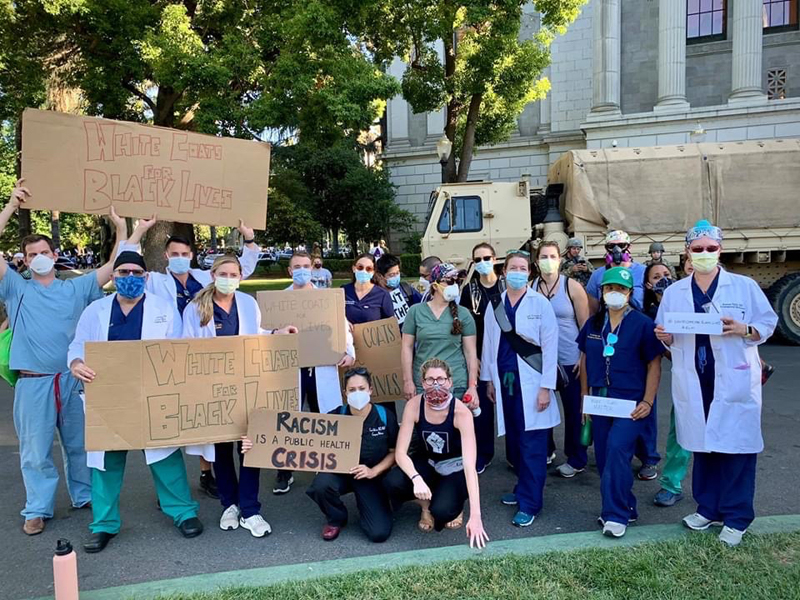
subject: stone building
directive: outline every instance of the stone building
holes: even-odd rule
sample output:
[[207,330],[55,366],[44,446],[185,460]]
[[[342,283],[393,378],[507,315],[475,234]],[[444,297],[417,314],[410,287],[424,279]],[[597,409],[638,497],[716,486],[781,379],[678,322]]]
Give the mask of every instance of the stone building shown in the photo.
[[[552,44],[552,63],[546,73],[553,87],[545,100],[529,105],[518,119],[518,128],[507,142],[477,150],[468,179],[474,180],[512,181],[527,173],[533,186],[545,186],[548,167],[562,152],[570,149],[666,145],[700,141],[692,132],[702,128],[706,142],[800,137],[800,31],[798,27],[799,0],[590,0],[566,34]],[[397,96],[387,106],[387,143],[383,157],[398,188],[397,204],[418,216],[419,228],[423,228],[429,193],[442,179],[435,147],[444,127],[444,112],[414,114],[405,100]],[[520,36],[530,36],[538,27],[538,16],[529,5],[525,12]],[[389,71],[399,78],[405,66],[397,59]]]

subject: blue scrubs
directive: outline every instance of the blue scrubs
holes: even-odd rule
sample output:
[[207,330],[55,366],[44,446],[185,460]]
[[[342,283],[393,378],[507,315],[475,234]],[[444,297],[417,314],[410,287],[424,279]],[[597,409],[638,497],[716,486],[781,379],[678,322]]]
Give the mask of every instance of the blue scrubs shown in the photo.
[[[632,298],[630,305],[635,308],[641,310],[644,302],[644,274],[646,270],[645,266],[639,263],[633,262],[629,268],[633,275],[634,283]],[[607,267],[600,267],[593,272],[586,287],[587,293],[598,300],[601,298],[602,292],[601,282]]]
[[[513,466],[518,479],[514,491],[518,504],[519,511],[536,516],[543,508],[543,494],[547,473],[547,449],[549,429],[543,429],[526,431],[524,411],[517,356],[504,334],[501,333],[498,351],[497,362],[506,431],[506,447],[509,461]],[[515,327],[516,313],[522,299],[513,308],[507,296],[504,302],[506,312],[511,323]],[[538,390],[527,390],[528,395]]]
[[[697,512],[708,519],[723,522],[727,526],[740,531],[746,530],[755,518],[754,501],[757,454],[732,454],[695,452],[692,480],[693,495],[698,505]],[[699,379],[705,415],[707,420],[714,394],[715,370],[715,359],[709,336],[697,334],[695,338],[695,366]],[[719,274],[704,294],[692,279],[691,284],[695,313],[718,312],[718,308],[713,305],[712,299],[718,286]]]
[[355,288],[355,284],[351,283],[343,286],[345,297],[345,311],[347,320],[351,323],[358,324],[389,318],[395,316],[393,301],[388,291],[376,285],[362,298],[358,298]]
[[180,314],[182,315],[187,305],[193,299],[195,295],[203,289],[203,287],[190,273],[185,286],[172,274],[176,287],[177,295],[177,306]]
[[[648,364],[665,350],[654,334],[655,325],[651,319],[638,311],[630,310],[615,331],[619,339],[614,345],[615,355],[607,358],[603,356],[603,350],[610,331],[610,324],[607,319],[600,331],[594,324],[594,317],[588,320],[578,336],[579,347],[586,356],[586,367],[588,382],[593,394],[641,402],[645,393]],[[644,420],[592,416],[593,433],[598,470],[601,476],[602,516],[604,520],[627,525],[630,520],[637,518],[636,499],[633,493],[633,476],[631,465],[637,440],[641,436],[646,425]]]
[[[59,474],[52,457],[53,442],[58,428],[64,463],[65,478],[72,505],[79,508],[91,501],[91,474],[86,462],[84,439],[85,418],[80,393],[82,384],[70,374],[67,363],[67,352],[80,316],[88,304],[104,296],[94,273],[66,280],[56,279],[46,286],[33,279],[27,280],[9,268],[0,281],[0,298],[5,304],[13,334],[10,362],[11,369],[33,372],[45,376],[19,379],[14,390],[13,421],[20,444],[20,465],[26,492],[26,506],[20,513],[27,519],[53,517]],[[60,398],[60,411],[56,401],[56,388]]]
[[123,313],[117,297],[115,295],[112,305],[108,334],[108,341],[123,341],[140,340],[142,331],[144,302],[144,294],[139,302],[135,305],[127,315]]

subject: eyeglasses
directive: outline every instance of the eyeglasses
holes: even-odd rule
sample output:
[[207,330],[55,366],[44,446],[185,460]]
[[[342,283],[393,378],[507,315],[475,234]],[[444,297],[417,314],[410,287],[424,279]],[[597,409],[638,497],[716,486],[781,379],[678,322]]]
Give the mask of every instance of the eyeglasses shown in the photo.
[[713,246],[699,247],[690,247],[690,251],[693,253],[699,253],[704,252],[715,253],[720,250],[720,245],[711,245]]
[[618,341],[618,335],[610,331],[606,338],[606,343],[603,350],[603,356],[607,358],[614,356],[615,352],[614,346]]
[[357,265],[355,267],[357,271],[365,271],[369,273],[375,272],[374,271],[374,267],[371,266]]
[[494,260],[494,257],[490,255],[482,257],[475,257],[473,258],[473,262],[477,263],[481,262],[492,261]]
[[135,277],[144,277],[146,273],[143,269],[117,269],[116,272],[120,277],[134,276]]
[[530,257],[530,253],[526,251],[517,249],[513,249],[508,251],[507,250],[506,256],[518,255],[526,257]]
[[435,378],[431,377],[427,377],[422,380],[425,384],[430,386],[438,384],[438,385],[442,385],[448,381],[448,377],[437,377]]

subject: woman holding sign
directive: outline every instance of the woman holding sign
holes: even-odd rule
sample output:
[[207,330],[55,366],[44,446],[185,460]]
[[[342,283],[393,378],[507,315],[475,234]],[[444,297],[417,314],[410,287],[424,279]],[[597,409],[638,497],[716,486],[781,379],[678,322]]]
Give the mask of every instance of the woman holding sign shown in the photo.
[[[211,269],[212,282],[196,295],[193,301],[186,307],[183,317],[183,338],[211,338],[219,336],[254,335],[263,333],[260,327],[261,314],[256,300],[248,294],[237,291],[242,277],[242,268],[236,256],[224,255],[215,260]],[[254,537],[262,537],[272,532],[270,525],[260,514],[261,505],[258,499],[260,469],[244,466],[241,453],[238,481],[234,461],[234,442],[215,443],[215,455],[214,468],[221,502],[224,510],[220,520],[220,528],[224,530],[234,530],[240,526],[249,530]],[[297,328],[289,326],[270,333],[297,333]]]
[[653,408],[661,374],[661,357],[665,349],[655,336],[653,320],[631,307],[630,302],[634,284],[633,274],[626,267],[615,267],[604,271],[601,284],[602,295],[599,311],[587,321],[578,336],[578,344],[581,351],[581,390],[583,399],[583,413],[587,411],[587,396],[606,397],[608,406],[620,405],[624,400],[635,403],[630,415],[612,417],[597,415],[591,416],[597,465],[601,480],[602,512],[598,521],[603,527],[603,535],[622,538],[629,523],[637,519],[636,499],[633,493],[633,474],[630,468],[637,440],[643,433],[647,418]]
[[[427,361],[421,368],[421,380],[423,384],[423,393],[412,398],[406,405],[395,454],[398,467],[386,476],[384,483],[395,507],[415,497],[423,509],[418,526],[423,531],[461,528],[463,524],[463,503],[469,498],[470,516],[466,529],[471,547],[483,548],[488,540],[481,518],[478,474],[475,467],[477,453],[473,417],[466,405],[455,398],[452,392],[453,380],[448,364],[436,358]],[[413,432],[425,445],[413,459],[407,454]]]

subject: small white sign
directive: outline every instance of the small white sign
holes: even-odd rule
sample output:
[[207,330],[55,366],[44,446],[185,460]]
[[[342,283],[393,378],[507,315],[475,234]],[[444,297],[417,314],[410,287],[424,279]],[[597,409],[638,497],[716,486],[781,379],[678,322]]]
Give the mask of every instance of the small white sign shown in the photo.
[[723,327],[720,313],[671,312],[665,313],[664,326],[667,333],[678,334],[695,334],[722,335]]
[[631,414],[636,406],[637,402],[632,400],[626,400],[607,397],[587,396],[583,397],[583,413],[593,415],[620,418],[631,418]]

